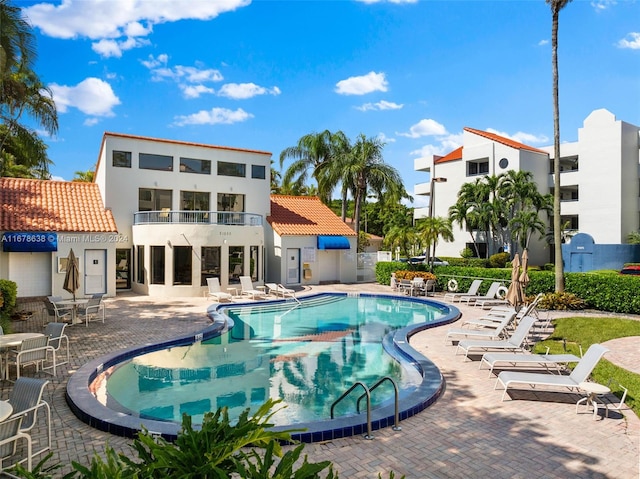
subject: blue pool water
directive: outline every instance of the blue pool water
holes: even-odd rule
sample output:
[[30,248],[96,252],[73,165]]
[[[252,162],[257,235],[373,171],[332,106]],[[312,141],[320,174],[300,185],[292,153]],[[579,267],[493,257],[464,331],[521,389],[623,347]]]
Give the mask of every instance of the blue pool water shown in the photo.
[[[332,403],[357,381],[369,386],[385,376],[397,382],[401,402],[409,401],[412,407],[403,409],[406,418],[424,407],[425,383],[429,390],[439,391],[442,379],[438,371],[407,344],[411,332],[455,319],[457,310],[437,302],[390,296],[322,294],[298,302],[286,301],[242,305],[220,306],[210,309],[214,324],[232,326],[212,334],[204,334],[167,345],[161,345],[102,362],[85,376],[91,401],[97,402],[89,407],[81,405],[87,398],[75,402],[72,387],[68,387],[67,398],[77,415],[91,424],[118,434],[131,435],[118,421],[127,416],[127,424],[145,424],[146,429],[164,431],[163,424],[179,425],[183,412],[192,415],[194,423],[201,422],[204,413],[226,405],[232,418],[247,408],[255,409],[269,398],[281,399],[284,406],[271,420],[278,426],[308,426],[329,421]],[[388,410],[395,394],[391,382],[384,382],[372,395],[373,409]],[[362,389],[337,405],[334,411],[336,417],[344,418],[359,416],[356,405]],[[100,408],[110,411],[108,419],[94,417]],[[423,399],[419,407],[415,406],[417,396]]]

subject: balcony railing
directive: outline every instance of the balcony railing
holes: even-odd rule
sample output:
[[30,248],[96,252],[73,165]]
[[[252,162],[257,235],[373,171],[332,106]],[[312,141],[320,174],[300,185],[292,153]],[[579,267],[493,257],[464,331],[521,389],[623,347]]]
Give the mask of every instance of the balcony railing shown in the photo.
[[163,210],[161,211],[146,211],[134,213],[134,225],[157,224],[208,224],[225,225],[248,226],[263,226],[263,220],[261,215],[251,213],[235,212],[201,211],[177,211]]

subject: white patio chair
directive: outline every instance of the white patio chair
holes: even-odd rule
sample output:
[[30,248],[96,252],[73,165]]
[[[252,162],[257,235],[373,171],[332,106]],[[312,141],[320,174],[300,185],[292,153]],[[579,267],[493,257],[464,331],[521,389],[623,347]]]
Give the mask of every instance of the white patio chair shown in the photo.
[[[64,347],[66,351],[66,360],[62,362],[57,362],[57,365],[65,364],[70,361],[69,338],[63,333],[66,327],[66,323],[48,323],[44,333],[49,339],[49,344],[55,351],[57,355],[62,348],[64,342]],[[42,369],[48,369],[52,366],[47,366]]]
[[105,308],[104,304],[102,300],[102,294],[97,294],[92,296],[87,302],[87,303],[78,307],[77,314],[80,317],[84,316],[85,324],[88,328],[88,321],[96,321],[101,320],[104,324],[105,316]]
[[252,299],[256,299],[257,297],[264,298],[266,292],[254,288],[253,283],[250,276],[240,276],[240,281],[242,290],[242,294],[248,296]]
[[231,301],[234,297],[229,293],[221,292],[219,280],[217,277],[209,277],[211,278],[206,278],[208,287],[208,291],[206,293],[206,297],[210,297],[214,298],[219,302],[222,300],[226,300]]
[[16,455],[18,451],[18,442],[23,441],[26,443],[27,457],[6,465],[11,467],[17,463],[27,461],[27,470],[32,471],[32,456],[33,458],[31,439],[30,435],[20,430],[23,419],[23,416],[12,416],[4,421],[0,422],[0,471],[4,471],[7,467],[5,465],[5,461]]
[[44,366],[51,356],[52,366],[46,369],[51,369],[54,371],[48,374],[56,375],[56,364],[55,349],[48,345],[49,337],[45,335],[27,339],[21,342],[19,349],[10,350],[7,356],[6,373],[8,379],[10,376],[9,371],[12,364],[16,369],[16,377],[20,379],[20,372],[23,367],[34,365],[37,373],[41,369],[46,372]]

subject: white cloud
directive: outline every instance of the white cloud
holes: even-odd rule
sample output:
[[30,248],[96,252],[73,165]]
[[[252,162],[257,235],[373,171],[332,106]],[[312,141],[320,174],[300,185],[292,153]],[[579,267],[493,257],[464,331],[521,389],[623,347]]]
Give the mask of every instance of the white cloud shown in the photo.
[[404,104],[399,104],[383,100],[375,103],[366,103],[360,106],[355,108],[362,111],[383,110],[392,110],[399,109],[403,108]]
[[640,32],[631,32],[623,39],[618,42],[618,47],[623,48],[636,49],[640,49]]
[[538,46],[543,46],[549,44],[549,40],[547,39],[543,39],[538,42]]
[[92,44],[92,50],[99,54],[101,57],[106,58],[112,57],[119,58],[122,56],[122,52],[135,48],[151,44],[147,39],[141,39],[130,37],[128,37],[124,40],[120,41],[107,39],[103,39]]
[[362,76],[355,76],[338,82],[335,89],[336,93],[346,95],[362,95],[377,91],[381,91],[386,92],[388,89],[388,84],[384,73],[377,73],[372,71],[367,74]]
[[224,124],[231,124],[245,121],[255,116],[242,110],[244,109],[231,110],[223,108],[213,108],[210,110],[202,110],[196,113],[189,115],[175,117],[174,125],[178,126],[208,124],[206,125]]
[[82,123],[86,126],[93,126],[99,122],[98,118],[92,117],[88,118]]
[[235,99],[247,99],[259,95],[269,94],[274,95],[279,95],[282,91],[277,87],[268,88],[262,87],[253,83],[228,83],[221,87],[218,93],[219,96]]
[[378,134],[377,137],[380,141],[386,144],[396,142],[396,139],[392,137],[388,137],[383,133],[382,132]]
[[591,2],[591,6],[598,12],[604,11],[605,10],[611,7],[616,5],[616,0],[595,0]]
[[440,136],[448,134],[445,127],[441,124],[432,119],[423,119],[416,124],[410,127],[409,133],[397,133],[397,135],[412,138],[417,138],[425,136]]
[[176,82],[183,93],[184,97],[188,99],[198,98],[203,94],[212,94],[216,91],[212,88],[205,86],[204,83],[211,82],[218,82],[223,80],[223,75],[219,70],[205,67],[199,63],[194,66],[188,66],[178,65],[174,67],[168,66],[169,58],[167,54],[162,54],[155,57],[151,55],[145,60],[141,60],[141,64],[150,70],[152,77],[152,81],[172,81]]
[[183,92],[184,97],[190,99],[198,98],[204,94],[214,94],[215,90],[211,88],[207,87],[203,85],[180,85],[180,88]]
[[443,156],[451,152],[459,147],[463,144],[463,133],[457,134],[449,134],[438,139],[438,143],[424,145],[419,149],[411,151],[410,154],[417,157],[416,159],[423,158],[430,160],[432,159],[434,155]]
[[75,108],[88,115],[99,117],[109,117],[114,116],[112,109],[121,103],[119,99],[113,91],[110,84],[97,78],[90,77],[84,80],[76,86],[67,86],[55,84],[50,85],[58,112],[62,113],[66,113],[69,108]]
[[536,135],[524,132],[517,132],[513,135],[495,130],[496,129],[487,128],[486,131],[521,143],[529,145],[534,144],[545,144],[548,142],[548,138],[544,135]]
[[[71,39],[81,37],[97,40],[112,39],[114,43],[106,44],[99,41],[92,47],[99,55],[120,56],[122,51],[146,44],[140,39],[151,34],[154,25],[188,19],[203,20],[210,20],[222,13],[232,11],[250,4],[252,0],[226,0],[204,1],[162,0],[62,0],[60,4],[40,3],[23,9],[23,13],[34,27],[38,27],[43,34],[54,38]],[[120,55],[114,54],[120,46]]]

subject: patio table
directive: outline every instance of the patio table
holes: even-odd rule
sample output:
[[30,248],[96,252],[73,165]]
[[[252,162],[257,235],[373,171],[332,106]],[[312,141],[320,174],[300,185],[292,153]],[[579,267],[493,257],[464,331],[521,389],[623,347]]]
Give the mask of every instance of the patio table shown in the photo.
[[85,305],[88,303],[88,299],[78,299],[74,300],[65,300],[57,301],[56,304],[72,306],[71,311],[71,324],[78,324],[83,322],[77,319],[77,309],[79,305]]

